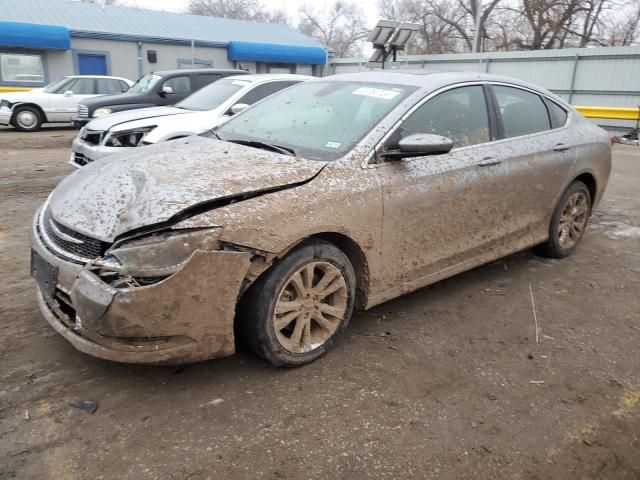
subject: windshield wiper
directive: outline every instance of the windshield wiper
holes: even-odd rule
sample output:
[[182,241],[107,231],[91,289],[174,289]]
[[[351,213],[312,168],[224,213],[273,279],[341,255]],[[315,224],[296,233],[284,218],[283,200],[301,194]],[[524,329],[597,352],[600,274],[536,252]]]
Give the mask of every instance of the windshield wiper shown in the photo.
[[234,143],[251,147],[271,150],[282,154],[291,156],[295,156],[296,154],[295,150],[291,148],[256,140],[227,139],[222,139],[216,134],[218,133],[213,132],[217,138],[227,142]]

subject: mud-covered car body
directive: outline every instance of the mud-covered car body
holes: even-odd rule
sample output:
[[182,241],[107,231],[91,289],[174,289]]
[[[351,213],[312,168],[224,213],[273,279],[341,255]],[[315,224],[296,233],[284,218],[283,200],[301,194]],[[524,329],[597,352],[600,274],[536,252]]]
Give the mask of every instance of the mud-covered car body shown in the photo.
[[[36,214],[32,229],[33,273],[37,280],[39,305],[46,319],[79,350],[118,362],[177,363],[225,356],[234,352],[234,314],[248,287],[302,242],[315,237],[334,244],[348,256],[357,277],[356,307],[365,309],[473,267],[543,242],[549,235],[549,219],[563,189],[578,177],[592,189],[594,205],[600,200],[610,172],[610,149],[607,133],[588,122],[562,100],[533,85],[501,77],[467,73],[412,74],[396,73],[360,73],[340,75],[297,85],[275,95],[235,117],[216,132],[219,138],[192,137],[93,163],[63,180]],[[564,123],[536,133],[507,138],[500,116],[521,105],[509,98],[503,111],[493,106],[488,115],[487,141],[454,148],[446,154],[392,159],[389,141],[428,102],[442,94],[462,87],[478,87],[489,106],[495,97],[493,86],[513,88],[539,96],[540,101],[550,101],[566,113]],[[264,149],[252,141],[233,138],[249,122],[272,109],[283,111],[299,88],[320,105],[323,98],[343,89],[350,104],[318,109],[309,117],[312,147],[292,145]],[[322,138],[321,124],[340,136],[339,122],[353,128],[372,117],[376,119],[357,139]],[[278,117],[272,117],[268,128],[278,129]],[[296,155],[287,155],[284,147],[296,149]],[[315,108],[298,104],[304,113]]]

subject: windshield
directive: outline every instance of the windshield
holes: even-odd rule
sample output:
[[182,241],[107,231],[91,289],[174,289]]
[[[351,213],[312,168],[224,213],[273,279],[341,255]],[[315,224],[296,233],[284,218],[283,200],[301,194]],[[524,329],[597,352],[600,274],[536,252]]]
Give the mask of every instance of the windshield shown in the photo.
[[144,93],[148,92],[160,81],[162,77],[152,74],[147,74],[137,80],[134,84],[126,93]]
[[235,117],[217,130],[216,134],[223,140],[257,141],[291,148],[305,158],[320,160],[334,160],[353,148],[371,129],[416,88],[411,86],[362,82],[334,81],[314,81],[302,83],[271,96]]
[[225,101],[242,88],[250,84],[246,81],[223,79],[215,82],[199,90],[175,105],[176,107],[195,111],[201,111],[212,110],[218,107]]
[[64,78],[50,84],[44,88],[44,92],[49,93],[63,93],[67,90],[66,86],[70,84],[75,79],[67,77]]

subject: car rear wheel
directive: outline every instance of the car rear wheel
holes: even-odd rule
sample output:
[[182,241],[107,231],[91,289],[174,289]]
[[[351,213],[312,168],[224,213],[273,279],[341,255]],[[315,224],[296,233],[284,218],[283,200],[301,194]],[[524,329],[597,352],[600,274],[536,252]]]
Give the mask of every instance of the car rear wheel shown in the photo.
[[315,360],[330,350],[347,326],[353,311],[356,283],[354,270],[349,260],[343,252],[328,242],[314,240],[305,243],[291,252],[276,264],[253,284],[239,306],[238,334],[251,350],[274,365],[292,367],[302,365]]
[[562,258],[568,256],[574,251],[584,234],[591,211],[592,201],[589,189],[582,181],[574,181],[563,194],[553,214],[549,229],[549,239],[537,248],[537,253],[552,258]]
[[24,106],[22,107],[18,107],[14,115],[12,122],[15,128],[21,131],[38,131],[42,124],[42,117],[38,109],[28,106]]

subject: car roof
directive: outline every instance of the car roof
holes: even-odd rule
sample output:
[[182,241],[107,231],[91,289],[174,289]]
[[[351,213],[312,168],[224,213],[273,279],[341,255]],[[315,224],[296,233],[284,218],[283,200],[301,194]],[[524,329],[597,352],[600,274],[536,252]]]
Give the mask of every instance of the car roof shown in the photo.
[[288,74],[249,74],[245,75],[229,76],[224,79],[240,80],[251,83],[263,82],[273,80],[297,80],[301,81],[314,79],[318,77],[315,77],[306,75]]
[[207,68],[206,68],[196,68],[192,69],[181,69],[167,70],[151,72],[150,73],[161,76],[170,75],[181,73],[234,73],[239,75],[243,74],[244,70],[234,69]]
[[101,75],[68,75],[64,77],[67,78],[98,78],[111,79],[122,80],[133,83],[132,81],[126,78],[122,77],[113,76]]
[[484,82],[502,82],[525,87],[556,98],[557,96],[541,87],[522,80],[510,77],[474,72],[444,71],[404,70],[381,70],[379,71],[371,71],[340,74],[324,77],[325,80],[341,81],[370,82],[414,86],[426,91],[432,91],[452,84],[477,81]]

